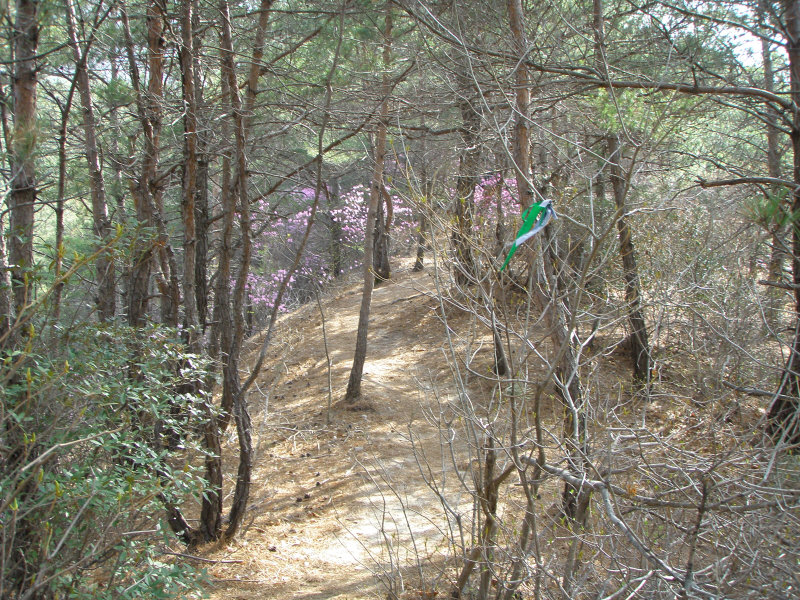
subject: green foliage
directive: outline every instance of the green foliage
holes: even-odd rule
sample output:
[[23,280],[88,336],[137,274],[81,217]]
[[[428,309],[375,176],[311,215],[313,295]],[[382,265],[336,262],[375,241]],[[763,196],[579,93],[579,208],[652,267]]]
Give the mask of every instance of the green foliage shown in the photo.
[[122,78],[113,78],[103,85],[97,85],[95,88],[95,94],[106,103],[110,106],[122,106],[135,102],[134,93],[130,83]]
[[[202,577],[190,568],[160,559],[159,547],[169,542],[171,535],[156,516],[164,513],[164,501],[181,502],[202,492],[202,481],[188,458],[193,448],[189,428],[202,425],[205,399],[199,395],[176,392],[206,374],[205,364],[198,357],[186,355],[174,331],[159,327],[136,332],[122,325],[105,326],[85,323],[68,331],[56,331],[46,339],[29,330],[24,349],[6,353],[0,366],[2,408],[0,436],[4,457],[0,481],[0,536],[6,552],[2,562],[3,598],[32,591],[35,597],[78,598],[192,598]],[[157,431],[168,431],[180,450],[179,455],[166,447]]]
[[757,196],[748,198],[745,203],[745,209],[748,215],[753,221],[769,230],[781,227],[790,222],[793,223],[797,221],[797,215],[792,215],[786,202],[788,191],[783,189],[775,193],[762,196]]

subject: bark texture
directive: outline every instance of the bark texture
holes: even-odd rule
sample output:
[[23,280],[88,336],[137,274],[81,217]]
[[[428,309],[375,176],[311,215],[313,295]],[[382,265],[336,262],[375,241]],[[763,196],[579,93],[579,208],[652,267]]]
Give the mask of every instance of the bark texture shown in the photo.
[[375,139],[375,153],[366,224],[364,259],[364,282],[358,323],[355,352],[344,400],[346,404],[354,405],[361,397],[361,388],[364,364],[366,359],[368,326],[372,294],[376,277],[373,271],[374,235],[378,203],[382,201],[381,195],[383,187],[384,163],[386,149],[387,125],[389,110],[390,82],[387,70],[391,51],[392,22],[391,15],[391,3],[387,2],[384,32],[384,71],[381,90],[383,99]]
[[33,249],[34,212],[37,194],[36,190],[35,155],[37,136],[36,120],[38,79],[36,59],[39,37],[38,8],[40,3],[36,0],[16,0],[16,16],[13,34],[14,39],[13,116],[13,135],[11,147],[11,189],[8,199],[10,229],[8,243],[9,264],[16,315],[22,312],[30,300],[31,277],[34,264]]
[[[783,441],[791,445],[800,444],[800,373],[800,228],[792,227],[792,272],[794,288],[794,337],[789,355],[773,402],[768,412],[768,432],[774,439]],[[791,206],[792,214],[800,214],[800,0],[784,0],[791,93],[791,98],[794,108],[792,114],[791,139],[793,158],[793,181],[795,185],[791,198]]]
[[631,328],[630,343],[634,378],[641,383],[645,383],[649,380],[650,366],[650,352],[646,324],[641,307],[640,294],[640,283],[631,232],[626,209],[627,183],[621,166],[622,152],[617,135],[607,137],[607,147],[610,175],[616,208],[619,245],[625,283],[626,308]]
[[457,72],[458,94],[457,103],[462,122],[461,135],[463,147],[459,159],[459,168],[456,183],[455,214],[455,225],[452,236],[452,243],[455,256],[455,279],[461,286],[474,278],[475,262],[473,249],[474,192],[478,181],[478,172],[481,153],[481,145],[479,140],[480,122],[480,113],[475,105],[479,98],[477,85],[471,75],[467,57],[459,63]]
[[[76,28],[75,8],[72,0],[65,0],[65,4],[68,36],[76,67],[76,81],[81,103],[83,123],[85,155],[88,164],[94,235],[100,248],[107,246],[112,238],[112,229],[108,214],[105,181],[101,163],[93,101],[87,66],[87,53],[81,51]],[[100,320],[107,321],[115,317],[116,305],[115,271],[112,248],[108,248],[97,256],[95,265],[97,290],[95,299]]]

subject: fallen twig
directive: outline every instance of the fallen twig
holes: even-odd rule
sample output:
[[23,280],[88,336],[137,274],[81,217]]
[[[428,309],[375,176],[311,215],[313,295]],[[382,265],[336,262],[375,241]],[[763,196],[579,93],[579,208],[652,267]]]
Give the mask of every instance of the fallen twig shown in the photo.
[[723,380],[720,382],[726,387],[735,391],[738,391],[750,395],[760,397],[764,397],[790,399],[795,399],[795,397],[783,394],[779,394],[765,390],[754,388],[749,388],[735,385]]

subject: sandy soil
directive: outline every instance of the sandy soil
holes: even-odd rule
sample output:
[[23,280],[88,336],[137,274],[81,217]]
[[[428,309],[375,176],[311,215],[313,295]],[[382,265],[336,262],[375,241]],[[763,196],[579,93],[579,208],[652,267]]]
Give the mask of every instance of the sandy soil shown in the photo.
[[[456,418],[456,402],[444,325],[431,270],[413,274],[405,263],[389,282],[375,289],[371,311],[368,354],[363,381],[363,401],[356,411],[341,406],[351,366],[362,287],[356,280],[322,297],[326,336],[318,303],[313,302],[283,317],[250,402],[256,450],[250,504],[241,534],[229,545],[211,545],[199,551],[212,583],[207,592],[213,600],[385,598],[391,582],[405,599],[445,596],[451,582],[436,579],[446,572],[452,577],[452,549],[446,546],[448,524],[439,497],[424,483],[429,463],[446,501],[468,519],[471,498],[459,485],[458,474],[469,479],[471,462],[468,442],[457,442],[451,454],[436,423]],[[732,427],[742,432],[764,412],[757,402],[735,403],[735,419],[725,417],[733,411],[726,403],[710,405],[702,416],[693,397],[681,398],[682,389],[690,390],[684,368],[665,368],[659,371],[659,392],[646,407],[648,426],[657,434],[698,445],[698,427],[715,432],[715,436],[700,436],[703,445],[713,438],[733,439]],[[491,337],[464,312],[446,309],[454,339],[462,332],[475,370],[488,374],[493,355]],[[592,384],[612,395],[631,368],[628,357],[611,350],[599,358]],[[552,502],[549,525],[553,533],[547,552],[564,555],[556,510],[561,487],[554,481],[541,488],[543,508]],[[238,458],[233,428],[224,447],[225,473],[234,474]],[[477,403],[491,396],[491,384],[474,375],[469,387]],[[556,400],[540,407],[544,419],[559,424],[562,408]],[[243,368],[250,368],[264,333],[251,338]],[[328,411],[329,383],[326,341],[329,355],[332,408]],[[596,434],[602,440],[602,415],[597,413]],[[532,331],[537,343],[544,340],[547,332]],[[234,488],[229,474],[226,489]]]
[[[351,367],[361,292],[357,282],[323,299],[327,344],[330,357],[333,407],[328,420],[328,372],[320,307],[313,302],[282,319],[276,343],[250,397],[256,452],[251,500],[242,534],[229,546],[203,548],[202,557],[221,562],[204,564],[214,583],[209,596],[216,600],[288,598],[302,599],[343,598],[355,599],[385,595],[386,570],[399,565],[403,574],[417,562],[403,547],[416,544],[418,553],[435,562],[442,548],[441,522],[432,519],[425,507],[438,501],[422,480],[410,437],[431,461],[440,458],[438,430],[424,415],[450,401],[448,394],[450,373],[443,355],[444,326],[438,317],[432,276],[429,272],[411,273],[407,267],[395,274],[394,280],[375,289],[371,311],[368,354],[363,381],[363,402],[355,412],[340,405]],[[229,439],[226,450],[226,473],[235,473],[235,439]],[[256,336],[249,342],[255,350],[264,336]],[[403,584],[411,590],[420,583],[409,580]]]

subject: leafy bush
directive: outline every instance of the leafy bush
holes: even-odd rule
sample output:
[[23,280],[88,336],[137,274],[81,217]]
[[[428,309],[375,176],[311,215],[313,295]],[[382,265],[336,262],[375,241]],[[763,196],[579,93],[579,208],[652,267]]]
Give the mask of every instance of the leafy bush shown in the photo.
[[0,452],[2,456],[0,471],[0,598],[188,598],[197,593],[200,576],[189,568],[160,559],[162,545],[170,542],[169,528],[159,520],[166,503],[179,503],[202,492],[202,482],[187,456],[192,443],[187,424],[202,425],[205,399],[199,395],[177,391],[192,388],[186,384],[205,376],[205,366],[197,357],[187,356],[174,331],[154,327],[136,332],[122,325],[81,324],[78,328],[40,336],[31,330],[15,346],[22,349],[5,351],[0,366]]

